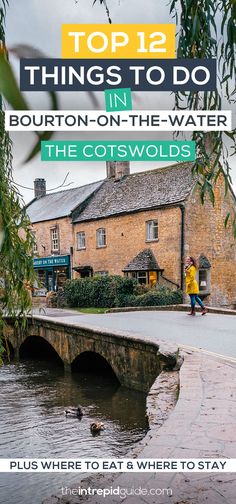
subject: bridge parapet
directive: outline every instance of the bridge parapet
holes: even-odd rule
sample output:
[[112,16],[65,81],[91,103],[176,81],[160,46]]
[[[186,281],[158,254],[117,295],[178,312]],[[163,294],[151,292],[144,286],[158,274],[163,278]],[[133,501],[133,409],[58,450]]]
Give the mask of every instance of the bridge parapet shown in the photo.
[[6,328],[6,337],[14,348],[16,356],[19,356],[20,348],[27,338],[41,338],[51,345],[63,362],[66,370],[69,369],[77,357],[86,352],[92,352],[104,358],[111,367],[120,383],[124,386],[146,392],[148,391],[156,378],[160,374],[163,369],[173,369],[176,365],[178,353],[177,347],[172,345],[149,342],[134,334],[124,333],[86,326],[65,322],[57,321],[41,316],[28,319],[28,325],[27,330],[21,331],[13,327],[12,321],[8,319],[8,324]]

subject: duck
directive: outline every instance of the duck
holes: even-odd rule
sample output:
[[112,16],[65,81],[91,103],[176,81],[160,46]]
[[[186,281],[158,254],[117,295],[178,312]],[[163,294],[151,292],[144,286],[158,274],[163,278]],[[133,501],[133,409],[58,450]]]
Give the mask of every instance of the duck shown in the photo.
[[103,431],[105,427],[104,423],[96,421],[97,422],[92,422],[90,425],[90,429],[92,433],[99,433],[102,429]]
[[83,411],[81,407],[82,406],[77,406],[79,407],[68,407],[64,412],[66,416],[81,418],[83,415]]

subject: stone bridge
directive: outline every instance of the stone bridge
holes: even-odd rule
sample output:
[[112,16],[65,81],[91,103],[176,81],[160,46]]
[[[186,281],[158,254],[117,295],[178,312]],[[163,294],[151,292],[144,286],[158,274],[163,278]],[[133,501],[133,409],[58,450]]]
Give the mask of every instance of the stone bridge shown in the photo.
[[162,345],[142,340],[140,336],[130,335],[116,331],[112,331],[71,324],[66,321],[62,323],[42,316],[37,316],[28,319],[27,329],[21,330],[14,327],[12,321],[8,319],[5,334],[11,351],[17,359],[22,358],[26,355],[30,357],[37,357],[39,351],[40,356],[49,355],[57,358],[64,366],[66,372],[84,370],[84,365],[87,365],[86,371],[90,371],[99,364],[98,369],[106,368],[113,372],[121,385],[147,392],[156,378],[163,369],[171,369],[175,366],[177,357],[177,347],[168,348],[167,344]]

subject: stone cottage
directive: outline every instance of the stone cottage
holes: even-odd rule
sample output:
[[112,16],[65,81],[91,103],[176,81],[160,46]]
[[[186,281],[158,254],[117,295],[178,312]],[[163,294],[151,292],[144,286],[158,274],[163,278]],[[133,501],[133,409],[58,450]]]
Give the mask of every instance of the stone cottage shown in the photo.
[[97,275],[115,274],[132,276],[143,284],[155,285],[164,282],[171,288],[185,288],[184,263],[186,255],[193,255],[199,263],[198,277],[201,295],[209,305],[229,307],[236,306],[236,242],[230,229],[225,229],[224,222],[227,213],[236,211],[236,200],[231,188],[225,198],[223,180],[219,178],[216,190],[216,202],[214,208],[208,200],[202,206],[196,186],[196,182],[192,175],[191,164],[186,163],[138,173],[130,174],[129,163],[107,163],[107,177],[81,211],[81,207],[76,209],[72,214],[74,243],[73,270],[76,276],[83,277]]
[[97,182],[80,187],[47,194],[45,179],[38,178],[34,183],[35,197],[27,206],[27,212],[32,225],[32,231],[35,237],[34,250],[34,267],[37,273],[39,281],[39,285],[43,287],[42,291],[47,291],[54,290],[63,285],[67,278],[71,278],[73,270],[73,241],[72,212],[78,207],[83,208],[86,202],[100,187],[102,182]]

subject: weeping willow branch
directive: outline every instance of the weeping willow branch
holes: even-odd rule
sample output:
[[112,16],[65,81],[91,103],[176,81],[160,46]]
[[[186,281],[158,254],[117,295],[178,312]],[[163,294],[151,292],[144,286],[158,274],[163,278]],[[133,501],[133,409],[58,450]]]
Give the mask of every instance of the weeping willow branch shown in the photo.
[[1,238],[0,251],[0,321],[5,313],[16,319],[25,315],[31,307],[31,300],[28,285],[32,285],[34,278],[33,261],[32,257],[33,241],[33,237],[30,230],[30,223],[23,206],[23,202],[19,193],[12,181],[12,146],[9,136],[4,127],[4,114],[1,110],[0,115],[0,234]]
[[[98,0],[100,3],[100,4],[104,6],[106,12],[107,18],[109,23],[112,24],[112,22],[109,9],[107,3],[107,1],[105,0]],[[94,6],[96,2],[98,1],[96,0],[93,0],[93,4]],[[78,2],[79,4],[79,0],[75,0],[76,5]]]
[[[104,5],[106,12],[107,18],[109,23],[112,24],[112,20],[111,20],[109,8],[108,8],[106,0],[100,0],[100,3]],[[97,0],[94,0],[94,3],[92,4],[95,4]]]
[[[31,298],[29,290],[29,286],[33,284],[34,276],[32,252],[33,246],[33,237],[30,231],[30,225],[29,220],[24,209],[20,194],[12,181],[12,145],[8,134],[5,130],[4,115],[2,108],[2,99],[0,102],[0,358],[3,351],[3,335],[4,315],[8,315],[15,319],[16,326],[20,319],[24,326],[26,322],[25,316],[31,307]],[[4,25],[5,9],[8,1],[1,2],[2,6],[0,10],[0,44],[1,46],[5,43]]]
[[[236,84],[236,0],[198,0],[173,0],[170,4],[170,12],[174,18],[178,27],[177,40],[177,56],[181,58],[216,58],[218,62],[218,82],[217,89],[213,92],[180,92],[175,94],[175,109],[202,110],[222,110],[222,104],[231,108],[235,104]],[[236,128],[231,132],[213,132],[209,133],[199,132],[194,132],[191,139],[196,142],[197,158],[192,170],[197,174],[201,200],[204,204],[205,195],[209,195],[213,205],[215,200],[214,188],[219,176],[224,176],[226,194],[231,180],[229,157],[236,153]],[[225,222],[226,226],[231,220],[234,234],[236,238],[236,215],[228,216]]]

